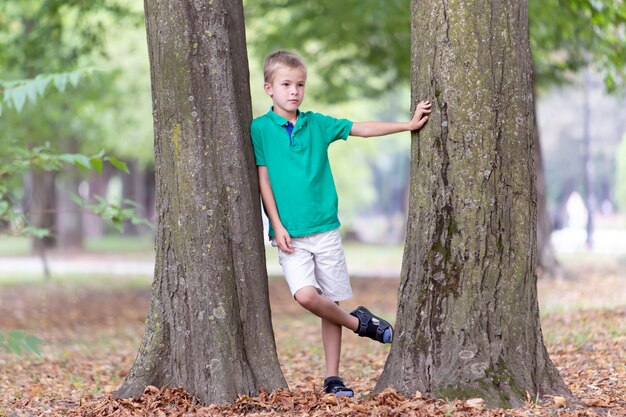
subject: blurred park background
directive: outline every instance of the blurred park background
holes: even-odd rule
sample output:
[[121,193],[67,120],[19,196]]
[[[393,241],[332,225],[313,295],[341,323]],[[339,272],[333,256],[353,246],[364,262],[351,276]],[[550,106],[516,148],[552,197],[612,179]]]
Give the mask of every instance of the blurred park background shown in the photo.
[[[120,259],[146,261],[139,271],[151,274],[152,248],[155,218],[155,190],[149,68],[141,5],[130,2],[100,0],[87,5],[74,1],[29,1],[6,3],[0,9],[0,79],[3,83],[3,112],[1,118],[0,270],[4,279],[23,273],[38,275],[47,260],[50,274],[74,270],[60,261],[84,260],[85,272],[135,271],[137,265],[119,268],[108,258],[118,252]],[[560,2],[530,2],[531,37],[535,62],[536,106],[553,249],[564,263],[575,254],[626,257],[626,110],[623,80],[624,43],[623,6],[592,2],[570,2],[568,11],[559,10]],[[268,111],[271,101],[263,92],[262,59],[268,52],[285,46],[303,54],[310,68],[304,108],[354,120],[405,120],[410,114],[408,26],[400,29],[408,9],[407,1],[389,2],[389,9],[357,24],[347,22],[376,6],[376,2],[339,6],[323,1],[317,5],[295,6],[299,2],[245,1],[253,112],[255,117]],[[331,161],[340,199],[340,214],[348,249],[364,250],[365,256],[355,256],[352,268],[367,270],[377,266],[398,269],[403,245],[407,205],[410,134],[399,134],[382,140],[354,138],[331,146]],[[94,269],[85,266],[105,252],[108,260]],[[280,37],[286,26],[292,32],[288,38]],[[342,29],[329,35],[334,24]],[[275,265],[273,254],[269,254],[270,265]],[[26,79],[40,82],[18,84]],[[298,28],[285,22],[300,22]]]
[[[154,264],[155,189],[150,74],[141,2],[106,0],[83,1],[27,0],[0,3],[0,275],[0,332],[23,327],[44,338],[43,354],[73,357],[69,343],[55,350],[54,341],[70,336],[48,335],[39,324],[25,320],[41,306],[50,305],[50,311],[61,316],[73,295],[88,307],[102,302],[123,308],[110,294],[129,295],[124,304],[145,307]],[[529,0],[530,29],[535,69],[536,107],[552,247],[560,267],[540,275],[540,291],[542,314],[566,311],[565,320],[581,309],[612,309],[622,316],[626,300],[626,102],[624,81],[626,17],[623,1]],[[302,53],[310,69],[303,109],[356,120],[406,120],[410,114],[409,1],[364,2],[245,0],[253,116],[268,112],[271,102],[263,91],[262,62],[266,54],[280,47]],[[407,210],[410,134],[400,134],[382,139],[353,138],[331,146],[331,161],[339,196],[341,221],[349,268],[355,279],[398,279],[401,265]],[[68,382],[91,392],[110,391],[123,375],[110,370],[103,353],[98,363],[109,381]],[[276,249],[266,246],[270,276],[280,275]],[[82,355],[93,355],[88,332],[74,338]],[[119,347],[113,333],[99,338],[96,346]],[[68,323],[80,322],[83,310],[67,307]],[[583,345],[593,339],[588,333],[575,332],[570,341]],[[395,290],[388,288],[389,300],[382,304],[389,314],[394,314]],[[136,344],[142,332],[127,329],[119,332]],[[625,328],[616,324],[608,332],[623,341]],[[115,319],[109,316],[94,321],[111,324]],[[555,344],[561,334],[556,330],[549,334]],[[90,298],[94,287],[104,298]],[[128,366],[132,352],[121,361]]]

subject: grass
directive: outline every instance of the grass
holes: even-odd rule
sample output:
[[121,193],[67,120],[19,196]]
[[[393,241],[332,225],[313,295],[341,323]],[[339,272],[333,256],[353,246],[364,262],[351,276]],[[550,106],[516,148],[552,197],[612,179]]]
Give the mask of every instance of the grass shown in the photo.
[[14,273],[0,275],[0,288],[12,286],[38,287],[55,286],[64,286],[80,288],[123,288],[146,287],[150,285],[152,281],[152,276],[133,275],[129,276],[119,275],[70,274],[54,274],[49,281],[46,281],[43,274],[35,273]]
[[[377,269],[394,268],[399,269],[401,265],[403,252],[403,245],[388,245],[372,244],[350,241],[344,242],[344,250],[347,264],[349,269],[353,268],[364,269]],[[278,249],[270,246],[266,246],[266,256],[268,265],[278,265]]]
[[545,342],[550,345],[572,345],[578,348],[584,348],[585,346],[603,339],[615,339],[626,336],[626,325],[624,321],[616,320],[615,311],[620,310],[617,306],[616,310],[606,309],[583,309],[576,311],[571,310],[567,313],[558,313],[547,315],[542,317],[542,327]]
[[18,237],[6,236],[0,235],[0,256],[9,256],[28,255],[31,251],[30,240],[26,238],[22,237]]
[[[152,236],[133,236],[107,235],[102,237],[90,238],[86,238],[85,243],[85,251],[92,253],[145,254],[152,255],[153,251],[154,240]],[[30,239],[25,237],[6,236],[0,235],[0,256],[25,256],[32,255]]]

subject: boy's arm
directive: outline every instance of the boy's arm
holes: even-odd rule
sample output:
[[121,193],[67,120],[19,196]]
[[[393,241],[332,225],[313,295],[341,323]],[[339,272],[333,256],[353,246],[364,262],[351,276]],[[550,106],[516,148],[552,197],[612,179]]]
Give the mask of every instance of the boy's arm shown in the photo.
[[349,135],[356,136],[365,137],[382,136],[400,132],[417,130],[423,126],[428,119],[428,115],[431,111],[431,103],[428,101],[423,101],[418,104],[413,117],[409,122],[354,122]]
[[275,200],[269,178],[268,171],[266,166],[257,166],[258,172],[259,182],[262,200],[267,214],[271,222],[276,235],[275,237],[277,244],[282,251],[288,253],[293,253],[294,251],[291,245],[291,238],[280,220]]

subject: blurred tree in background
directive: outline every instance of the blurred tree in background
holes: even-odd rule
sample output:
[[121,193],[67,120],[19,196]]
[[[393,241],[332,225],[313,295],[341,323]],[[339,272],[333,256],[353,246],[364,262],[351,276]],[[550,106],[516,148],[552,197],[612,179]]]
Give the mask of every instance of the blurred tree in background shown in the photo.
[[[409,0],[389,0],[382,5],[378,0],[359,0],[302,2],[297,0],[245,0],[245,4],[250,43],[258,59],[275,49],[288,48],[300,52],[323,80],[325,87],[312,93],[329,102],[344,100],[348,97],[372,96],[407,86],[410,78],[410,25]],[[544,86],[567,82],[569,73],[591,65],[604,75],[607,85],[611,90],[623,84],[626,73],[626,55],[624,51],[624,25],[626,21],[626,4],[619,0],[598,1],[590,0],[529,0],[529,16],[531,43],[537,83]]]
[[618,186],[616,190],[616,198],[620,209],[626,212],[626,133],[622,138],[618,151],[617,156],[616,182]]
[[[145,51],[145,40],[136,36],[111,43],[115,35],[126,35],[121,28],[135,28],[138,34],[142,17],[140,11],[114,0],[99,0],[88,2],[72,0],[4,2],[0,6],[0,63],[3,80],[31,79],[40,74],[61,73],[77,68],[95,65],[104,69],[77,89],[70,86],[60,91],[48,91],[45,99],[31,103],[21,111],[5,111],[3,115],[2,143],[29,149],[37,147],[50,147],[51,151],[94,154],[104,148],[124,157],[132,155],[145,161],[152,160],[151,133],[147,128],[129,129],[130,126],[150,126],[137,122],[143,117],[149,121],[149,98],[133,93],[141,90],[141,72],[127,70],[138,64],[119,52],[131,57],[134,53],[129,45]],[[24,207],[35,227],[50,229],[55,233],[45,239],[34,239],[35,249],[54,245],[57,238],[64,247],[81,247],[85,230],[79,208],[71,201],[68,192],[56,193],[57,189],[79,194],[79,183],[88,184],[88,192],[81,188],[84,197],[107,194],[108,179],[115,173],[105,164],[103,176],[93,175],[89,178],[73,169],[67,169],[62,172],[34,169],[23,180],[23,193],[12,197],[23,200]],[[105,226],[96,218],[89,226],[102,232]],[[109,62],[112,53],[117,58],[114,65]],[[132,153],[127,145],[122,144],[133,141]],[[141,116],[142,102],[145,114]]]
[[[95,217],[84,223],[75,204],[55,189],[71,190],[84,196],[105,195],[134,199],[150,210],[144,216],[154,217],[154,184],[148,60],[141,5],[117,0],[97,0],[90,2],[74,0],[25,1],[0,3],[0,78],[15,80],[91,66],[103,70],[81,84],[80,91],[70,86],[64,93],[49,92],[45,101],[29,106],[20,114],[6,110],[0,139],[33,148],[49,143],[53,150],[91,154],[102,150],[127,161],[132,175],[122,175],[106,167],[102,175],[33,172],[25,178],[23,191],[17,196],[32,213],[42,214],[37,223],[51,226],[63,244],[81,246],[80,231],[88,237],[104,233],[111,228]],[[257,115],[270,107],[262,90],[261,59],[270,51],[281,47],[299,51],[311,66],[306,106],[322,107],[329,114],[354,118],[396,120],[408,117],[409,43],[409,0],[374,1],[361,0],[301,2],[292,0],[245,0],[254,110]],[[619,89],[624,79],[624,3],[617,1],[561,0],[529,1],[532,49],[539,95],[545,95],[553,86],[579,83],[576,72],[588,65],[595,69],[611,88]],[[400,241],[405,229],[400,219],[406,218],[407,171],[409,141],[407,135],[383,141],[363,140],[356,146],[345,144],[331,148],[331,159],[341,197],[342,222],[349,228],[358,228],[357,214],[390,219],[387,226],[374,227],[368,216],[368,229],[388,237],[389,241]],[[583,190],[579,164],[582,138],[572,143],[579,118],[553,143],[546,168],[549,202],[553,207],[563,204],[568,190]],[[605,146],[599,142],[590,149],[595,173],[592,183],[601,198],[615,196],[615,165],[613,161],[615,140]],[[142,231],[132,226],[126,231],[136,233]],[[601,140],[611,133],[603,132]]]
[[[361,0],[301,2],[294,0],[247,0],[245,4],[248,20],[249,38],[258,59],[275,49],[284,48],[299,51],[311,65],[313,73],[319,74],[321,82],[312,84],[310,91],[320,101],[330,103],[362,96],[398,95],[398,90],[408,88],[410,64],[409,43],[410,21],[409,0],[393,0],[385,2],[384,7],[377,0]],[[535,81],[540,93],[545,93],[552,87],[574,82],[573,73],[590,66],[602,76],[609,92],[624,85],[626,62],[624,26],[626,22],[626,6],[623,1],[563,0],[529,0],[530,33],[535,73]],[[582,177],[580,168],[574,177],[569,179],[582,191]],[[570,162],[570,167],[581,167]],[[544,231],[544,236],[550,236],[549,231]]]

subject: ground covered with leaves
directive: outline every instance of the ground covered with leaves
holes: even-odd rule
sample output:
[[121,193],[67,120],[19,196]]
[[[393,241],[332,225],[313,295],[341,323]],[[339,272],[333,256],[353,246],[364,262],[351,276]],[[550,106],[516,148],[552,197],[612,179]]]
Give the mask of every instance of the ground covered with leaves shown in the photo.
[[[282,415],[305,416],[343,415],[352,416],[378,415],[385,416],[502,416],[507,415],[626,416],[626,274],[618,268],[581,268],[566,279],[541,281],[539,285],[544,336],[552,359],[575,396],[581,400],[577,405],[561,397],[530,398],[525,408],[513,410],[484,410],[480,399],[465,401],[432,398],[419,392],[409,398],[389,390],[376,394],[371,392],[382,369],[389,347],[345,333],[342,361],[342,377],[358,392],[353,400],[322,395],[323,357],[318,320],[306,313],[292,300],[282,279],[271,279],[270,284],[274,326],[281,365],[291,389],[265,392],[256,397],[241,396],[232,404],[202,406],[181,389],[148,387],[139,399],[113,400],[111,394],[123,380],[132,364],[141,338],[150,292],[148,280],[132,280],[131,286],[121,278],[94,278],[94,283],[73,283],[69,280],[37,285],[13,285],[0,287],[0,329],[23,329],[45,340],[41,356],[20,356],[0,351],[0,416],[60,415],[65,416],[183,416]],[[347,309],[364,304],[390,318],[395,314],[398,280],[354,279],[353,283],[355,298],[343,306]]]

